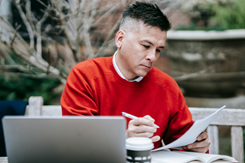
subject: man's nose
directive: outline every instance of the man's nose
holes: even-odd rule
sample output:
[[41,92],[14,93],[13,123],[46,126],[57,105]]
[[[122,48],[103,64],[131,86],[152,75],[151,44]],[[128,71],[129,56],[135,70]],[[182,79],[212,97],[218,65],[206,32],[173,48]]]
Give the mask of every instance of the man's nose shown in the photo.
[[151,62],[155,61],[156,57],[156,53],[155,48],[154,50],[150,50],[147,55],[147,60],[150,60]]

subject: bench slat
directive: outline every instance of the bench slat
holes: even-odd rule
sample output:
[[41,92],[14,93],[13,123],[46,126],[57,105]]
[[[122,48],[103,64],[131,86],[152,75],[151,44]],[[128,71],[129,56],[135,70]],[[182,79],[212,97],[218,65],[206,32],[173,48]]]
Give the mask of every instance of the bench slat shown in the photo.
[[[244,120],[245,114],[245,110],[243,109],[224,109],[219,114],[213,121],[211,124],[214,125],[220,125],[237,126],[245,126],[245,122]],[[218,109],[212,108],[191,108],[191,107],[189,108],[192,114],[193,118],[193,120],[196,120],[204,118],[215,112]]]
[[232,156],[240,163],[244,163],[244,157],[243,140],[243,131],[242,127],[232,126],[231,129],[231,140],[232,152]]
[[40,115],[45,116],[62,116],[62,110],[60,105],[51,105],[47,106],[42,106],[42,114]]
[[32,116],[39,116],[43,113],[41,113],[41,108],[43,104],[43,98],[39,96],[31,96],[29,99],[29,104],[26,110],[25,115]]
[[209,149],[209,153],[212,154],[219,154],[219,145],[218,130],[218,126],[212,126],[214,125],[210,126],[209,126],[207,130],[209,138],[209,139],[211,142]]

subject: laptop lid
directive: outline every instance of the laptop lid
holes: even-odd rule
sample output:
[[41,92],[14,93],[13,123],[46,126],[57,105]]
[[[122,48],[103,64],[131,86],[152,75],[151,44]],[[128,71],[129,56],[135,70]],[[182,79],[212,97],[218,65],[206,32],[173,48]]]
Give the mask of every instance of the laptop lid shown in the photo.
[[69,116],[61,117],[38,117],[16,116],[7,116],[2,119],[7,153],[9,163],[56,163],[69,163],[67,162],[76,163],[80,162],[89,163],[126,163],[125,137],[126,123],[124,117],[102,117],[104,116],[92,117]]

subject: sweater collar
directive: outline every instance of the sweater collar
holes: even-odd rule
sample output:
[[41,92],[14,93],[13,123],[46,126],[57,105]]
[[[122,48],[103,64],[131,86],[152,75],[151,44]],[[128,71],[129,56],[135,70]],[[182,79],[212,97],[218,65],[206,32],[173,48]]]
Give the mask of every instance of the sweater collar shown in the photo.
[[130,82],[139,82],[144,78],[140,76],[133,80],[129,80],[125,78],[119,69],[116,63],[115,56],[116,58],[117,52],[118,51],[116,51],[113,56],[113,65],[115,69],[119,76],[125,80],[129,81]]

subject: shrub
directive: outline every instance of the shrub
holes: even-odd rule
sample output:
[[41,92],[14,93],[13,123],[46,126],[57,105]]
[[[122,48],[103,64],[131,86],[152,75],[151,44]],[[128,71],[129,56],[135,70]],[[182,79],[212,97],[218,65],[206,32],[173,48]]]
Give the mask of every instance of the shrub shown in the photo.
[[178,27],[175,29],[180,30],[215,30],[220,31],[228,29],[238,29],[245,28],[245,1],[243,0],[219,0],[215,1],[211,0],[206,0],[202,1],[196,0],[188,0],[181,2],[184,4],[179,8],[190,17],[192,22],[191,25]]
[[214,5],[215,14],[211,19],[211,20],[216,22],[221,26],[228,29],[238,29],[245,28],[245,1],[243,0],[236,0],[236,2],[234,4],[227,6]]
[[59,98],[60,94],[54,92],[53,90],[59,85],[60,85],[60,81],[56,79],[50,79],[44,78],[40,79],[24,77],[8,77],[0,76],[0,100],[15,100],[28,101],[29,96],[42,96],[44,100],[44,104],[51,104],[53,100]]

